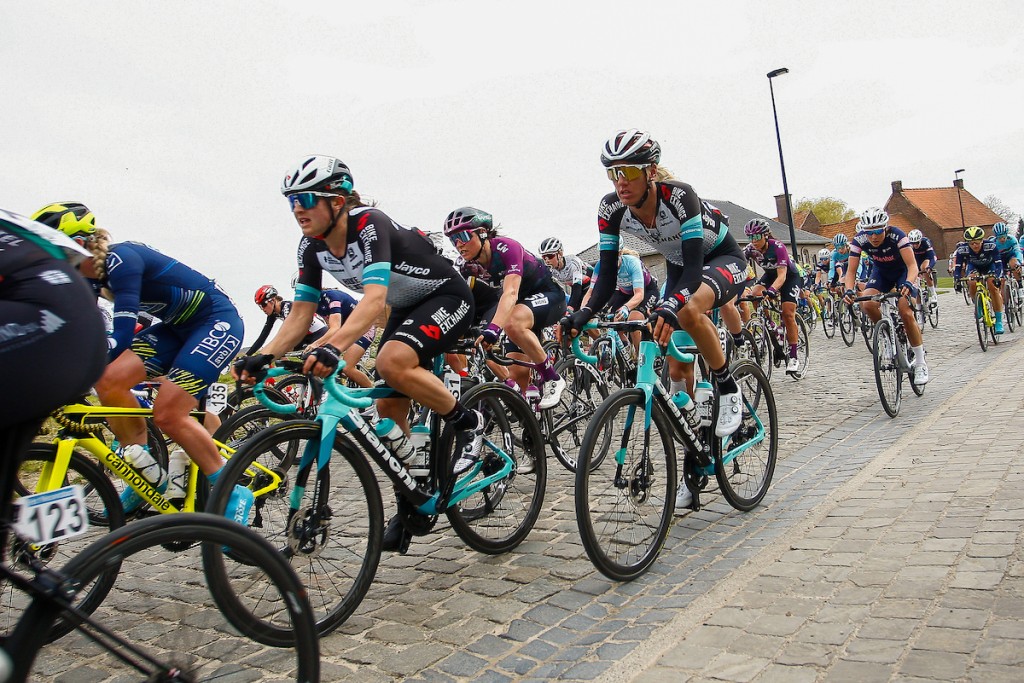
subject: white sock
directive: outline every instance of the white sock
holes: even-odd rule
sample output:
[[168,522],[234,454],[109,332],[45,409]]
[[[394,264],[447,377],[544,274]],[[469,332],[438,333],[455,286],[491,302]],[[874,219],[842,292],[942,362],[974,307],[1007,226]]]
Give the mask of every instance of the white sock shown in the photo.
[[678,381],[670,380],[670,396],[674,396],[678,393],[682,391],[686,391],[686,381]]
[[921,365],[925,365],[925,356],[924,349],[923,345],[919,346],[911,347],[915,355],[915,364]]

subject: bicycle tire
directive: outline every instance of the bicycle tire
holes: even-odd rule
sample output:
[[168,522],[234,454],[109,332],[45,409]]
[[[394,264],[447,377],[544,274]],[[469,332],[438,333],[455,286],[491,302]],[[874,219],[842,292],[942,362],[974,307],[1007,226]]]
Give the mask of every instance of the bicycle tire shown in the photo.
[[609,393],[607,384],[601,374],[592,366],[574,358],[564,358],[554,368],[566,382],[566,387],[558,404],[541,412],[541,426],[544,439],[561,465],[570,472],[575,472],[577,461],[576,457],[587,425],[597,406],[605,400]]
[[929,307],[928,316],[929,323],[933,329],[937,329],[939,321],[939,309],[937,296],[931,301],[936,305]]
[[[987,329],[984,320],[984,303],[982,294],[978,293],[975,296],[975,301],[974,314],[980,345],[983,352],[986,352],[988,348]],[[979,287],[984,286],[982,283]]]
[[1014,332],[1016,327],[1015,320],[1012,311],[1012,307],[1010,291],[1010,286],[1007,284],[1004,288],[1003,301],[1004,311],[1004,315],[1003,317],[1009,332]]
[[[106,535],[88,547],[64,566],[62,572],[85,585],[104,573],[106,567],[117,561],[136,568],[150,563],[166,545],[189,547],[198,543],[203,546],[204,562],[191,564],[207,573],[205,553],[209,550],[223,558],[220,548],[226,545],[244,554],[248,561],[245,572],[258,577],[259,595],[263,601],[274,603],[282,621],[287,623],[288,638],[280,646],[294,649],[294,658],[290,657],[281,672],[294,671],[296,681],[319,681],[319,645],[316,629],[303,587],[294,572],[284,559],[271,545],[254,533],[221,517],[199,513],[182,513],[151,518],[128,525]],[[181,604],[181,598],[173,598],[189,632],[176,642],[188,649],[170,654],[149,652],[158,661],[173,658],[165,667],[187,666],[208,657],[211,661],[194,680],[206,680],[223,676],[227,661],[234,668],[259,672],[266,663],[262,657],[251,657],[229,628],[215,617],[216,609],[202,609],[205,619],[196,619],[194,612],[200,609],[190,599],[188,605]],[[120,629],[134,641],[137,633],[118,619],[96,621],[109,628]],[[210,580],[209,587],[212,602],[216,605],[221,588],[217,580]],[[161,650],[168,649],[165,635],[155,641]],[[198,586],[187,583],[180,590],[195,593]],[[141,598],[132,594],[132,605],[143,606]],[[169,610],[166,599],[158,603],[157,610]],[[196,638],[194,631],[208,632],[205,638]],[[185,563],[177,562],[176,572],[184,570]],[[126,615],[125,610],[119,610],[114,615]],[[231,626],[239,627],[225,614]]]
[[866,314],[861,309],[860,331],[869,353],[873,352],[873,335],[874,325]]
[[805,376],[809,362],[810,346],[810,331],[804,321],[799,316],[796,321],[798,328],[798,342],[797,349],[798,369],[792,374],[797,379],[801,379]]
[[[737,510],[748,511],[759,505],[768,491],[776,465],[779,439],[777,409],[771,385],[758,366],[748,361],[737,361],[730,368],[734,377],[740,385],[744,399],[743,416],[740,427],[729,438],[712,440],[712,448],[716,478],[723,496],[730,505]],[[731,457],[726,450],[726,445],[742,439],[752,440],[758,436],[758,420],[766,433],[760,442]]]
[[842,338],[847,347],[852,347],[856,338],[856,334],[854,316],[852,305],[843,303],[841,306],[838,320],[838,324]]
[[[247,406],[236,412],[223,422],[213,435],[214,439],[234,450],[238,450],[246,440],[272,426],[296,418],[288,415],[275,412],[261,405]],[[294,450],[291,456],[295,457]]]
[[772,349],[772,345],[768,337],[768,333],[763,321],[757,318],[753,318],[745,324],[745,328],[749,330],[756,342],[758,350],[758,357],[759,363],[766,376],[770,380],[774,363]]
[[884,318],[875,325],[873,340],[873,361],[876,386],[883,409],[891,417],[897,417],[901,404],[901,395],[902,375],[896,354],[896,342],[890,321]]
[[749,360],[761,367],[762,363],[760,356],[760,350],[754,338],[753,334],[749,329],[743,328],[739,334],[745,342],[741,345],[733,345],[733,354],[731,360]]
[[[502,384],[486,383],[467,391],[459,401],[468,408],[480,411],[485,420],[484,439],[480,454],[484,473],[498,471],[504,462],[498,451],[499,447],[517,462],[516,468],[507,476],[446,510],[446,515],[456,533],[469,547],[486,554],[499,554],[511,551],[523,541],[534,527],[543,505],[547,474],[544,442],[540,427],[531,408],[519,393]],[[454,448],[454,430],[447,426],[443,431],[440,452],[450,458]]]
[[[73,450],[68,466],[68,472],[63,481],[64,486],[75,484],[83,486],[90,527],[86,534],[39,546],[22,541],[11,533],[5,534],[4,560],[10,570],[25,569],[30,559],[48,567],[58,567],[69,561],[100,536],[125,525],[125,517],[116,491],[104,470],[89,457]],[[45,464],[55,462],[57,445],[37,443],[30,446],[19,467],[15,495],[26,495],[35,491],[37,478]],[[113,561],[79,599],[79,608],[89,615],[101,604],[116,580],[120,565]],[[0,597],[3,606],[0,639],[7,637],[27,602],[27,596],[9,584],[3,582]],[[71,631],[74,625],[60,619],[52,626],[46,642],[52,642]],[[29,572],[21,571],[17,573],[28,576]]]
[[[296,518],[290,515],[290,500],[297,469],[289,454],[301,455],[307,442],[320,443],[320,424],[314,421],[292,420],[274,425],[247,440],[228,462],[211,495],[206,511],[223,516],[235,484],[259,490],[268,484],[250,465],[255,461],[283,476],[282,483],[277,489],[257,498],[251,528],[285,553],[307,590],[319,633],[325,636],[343,623],[358,607],[372,583],[380,560],[384,521],[381,494],[375,475],[366,457],[345,434],[336,434],[330,464],[318,474],[314,463]],[[264,638],[280,640],[287,638],[287,633],[272,623],[256,623]],[[248,606],[238,602],[227,606],[245,617]],[[226,591],[225,602],[232,602],[231,591]],[[310,525],[309,519],[319,519],[318,524]],[[319,487],[313,484],[319,475]]]
[[902,342],[898,345],[907,358],[907,367],[910,368],[907,374],[908,381],[915,395],[919,397],[924,394],[927,384],[917,384],[914,379],[914,372],[913,368],[915,356],[913,350],[909,347],[909,343]]
[[837,324],[834,299],[830,296],[827,296],[822,303],[822,327],[825,337],[831,339],[835,337]]
[[[220,414],[221,419],[225,420],[240,410],[252,406],[262,406],[254,395],[252,386],[242,384],[228,394],[226,405],[224,409]],[[289,406],[292,402],[290,398],[274,386],[264,386],[266,394],[273,402]]]
[[[585,435],[575,480],[575,503],[578,529],[585,550],[592,563],[605,576],[616,581],[631,581],[646,572],[659,556],[672,523],[677,485],[676,458],[670,419],[656,398],[652,405],[652,425],[648,433],[652,443],[651,455],[645,468],[642,455],[644,439],[644,392],[636,388],[616,391],[598,408]],[[606,422],[614,434],[621,434],[616,455],[624,459],[620,466],[616,458],[606,458],[600,467],[589,468],[591,452],[600,432],[606,429]],[[625,431],[626,421],[618,423],[622,411],[634,414],[629,433]]]

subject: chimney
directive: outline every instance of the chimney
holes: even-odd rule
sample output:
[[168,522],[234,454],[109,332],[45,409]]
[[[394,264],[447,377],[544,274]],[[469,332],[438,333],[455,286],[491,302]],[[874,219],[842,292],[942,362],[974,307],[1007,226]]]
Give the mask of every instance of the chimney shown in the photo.
[[891,182],[892,194],[897,194],[902,193],[903,189],[902,180],[896,180]]
[[[784,224],[788,225],[788,215],[787,210],[786,195],[783,194],[775,195],[776,210],[778,221]],[[791,205],[791,195],[789,195]]]
[[953,186],[960,189],[963,189],[963,179],[959,178],[958,178],[954,180],[954,182]]

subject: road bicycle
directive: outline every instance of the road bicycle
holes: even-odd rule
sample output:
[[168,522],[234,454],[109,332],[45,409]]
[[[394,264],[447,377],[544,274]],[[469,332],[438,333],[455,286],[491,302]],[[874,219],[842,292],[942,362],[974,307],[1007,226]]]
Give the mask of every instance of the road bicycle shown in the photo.
[[[740,298],[739,302],[751,302],[755,304],[755,313],[745,325],[756,341],[758,353],[764,358],[771,359],[770,364],[775,367],[785,367],[789,354],[789,343],[779,304],[769,297],[749,295]],[[794,373],[787,373],[800,380],[805,376],[809,359],[809,331],[803,319],[799,315],[795,317],[798,330],[797,352],[798,368]]]
[[[81,548],[63,567],[52,560],[60,556],[56,549],[87,533],[92,515],[79,483],[34,495],[20,496],[15,492],[24,468],[10,446],[21,441],[8,435],[0,447],[5,456],[0,464],[0,491],[4,492],[0,573],[5,605],[2,647],[11,669],[7,681],[27,681],[42,647],[65,635],[65,641],[42,653],[50,670],[78,669],[79,676],[98,669],[115,678],[155,681],[186,681],[219,679],[229,671],[245,681],[263,677],[268,659],[275,659],[280,678],[306,682],[319,680],[319,648],[315,624],[304,590],[294,572],[272,546],[247,529],[224,518],[195,513],[160,516],[122,526]],[[92,587],[104,582],[103,597],[116,588],[117,604],[100,604],[104,598]],[[270,658],[256,643],[282,648]],[[226,557],[223,547],[230,547],[237,560]]]
[[[857,297],[856,302],[871,301],[879,302],[881,307],[881,318],[874,326],[872,349],[874,371],[878,393],[884,410],[891,417],[897,416],[901,407],[903,375],[907,375],[912,389],[917,396],[922,396],[927,385],[915,383],[913,374],[914,353],[910,346],[905,327],[897,306],[897,301],[902,295],[896,292],[881,294]],[[908,303],[912,306],[914,302],[908,298]]]
[[995,320],[993,302],[987,286],[989,280],[994,279],[994,275],[971,272],[966,281],[976,284],[975,291],[973,312],[980,345],[983,352],[987,351],[989,343],[998,344],[999,338],[995,331]]
[[[713,436],[718,410],[717,394],[709,391],[708,401],[684,417],[658,376],[657,365],[663,355],[644,322],[604,323],[624,331],[642,332],[637,385],[614,392],[596,411],[584,437],[575,478],[576,515],[581,540],[589,558],[601,573],[616,581],[629,581],[645,573],[658,557],[672,523],[677,486],[676,443],[684,446],[683,481],[693,494],[692,508],[699,509],[700,495],[714,475],[723,496],[736,509],[747,511],[759,505],[769,487],[777,460],[778,426],[775,402],[770,383],[755,362],[739,359],[730,368],[743,392],[743,421],[736,433],[724,439]],[[695,362],[694,347],[676,348],[677,332],[666,352],[685,363]],[[606,431],[612,432],[612,457],[604,457],[602,450]],[[578,342],[573,344],[573,354],[580,354]],[[591,466],[596,453],[602,462]],[[584,329],[599,325],[592,320]]]
[[[831,339],[835,337],[838,320],[837,310],[839,310],[838,299],[834,293],[826,288],[819,291],[823,296],[820,301],[822,328],[824,333],[827,338]],[[813,295],[818,297],[818,294]]]
[[1004,318],[1011,332],[1016,328],[1024,328],[1024,290],[1018,279],[1021,270],[1019,266],[1005,276],[1003,287],[1004,308],[1005,312]]
[[852,347],[859,332],[866,344],[869,351],[872,351],[873,324],[857,302],[848,304],[839,299],[839,315],[838,324],[842,338],[847,347]]
[[[235,484],[249,487],[257,497],[251,527],[283,551],[306,585],[321,635],[341,625],[356,609],[372,583],[381,556],[384,519],[382,494],[371,462],[394,486],[399,519],[409,535],[422,536],[433,531],[440,515],[445,514],[457,534],[473,549],[490,555],[511,551],[525,539],[540,514],[546,483],[543,435],[522,395],[501,383],[484,383],[462,392],[461,403],[484,416],[484,434],[478,461],[459,477],[451,474],[454,432],[437,414],[423,408],[417,412],[410,437],[416,450],[407,468],[360,413],[376,399],[396,396],[389,387],[357,390],[339,385],[333,376],[323,382],[328,394],[314,420],[287,420],[254,435],[241,444],[212,491],[208,511],[223,512]],[[268,376],[279,376],[290,371],[287,366],[270,369]],[[434,371],[444,377],[442,356],[434,362]],[[267,401],[267,407],[284,412],[290,408]],[[454,392],[461,391],[458,381],[446,385]],[[264,379],[255,386],[256,395],[261,397]],[[406,534],[400,552],[407,550],[409,538]]]
[[[923,331],[925,324],[927,321],[933,329],[937,329],[939,318],[938,298],[931,295],[931,290],[925,277],[923,275],[918,278],[917,287],[919,293],[913,303],[915,310],[915,318]],[[935,271],[931,271],[933,275]]]

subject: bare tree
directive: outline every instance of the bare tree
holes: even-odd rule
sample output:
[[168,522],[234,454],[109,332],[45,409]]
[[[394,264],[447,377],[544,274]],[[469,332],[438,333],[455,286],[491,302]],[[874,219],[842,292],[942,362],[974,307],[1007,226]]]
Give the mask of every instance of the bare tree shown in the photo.
[[995,195],[989,195],[982,201],[987,207],[1002,218],[1004,222],[1010,225],[1016,224],[1020,221],[1021,216],[1007,205]]

